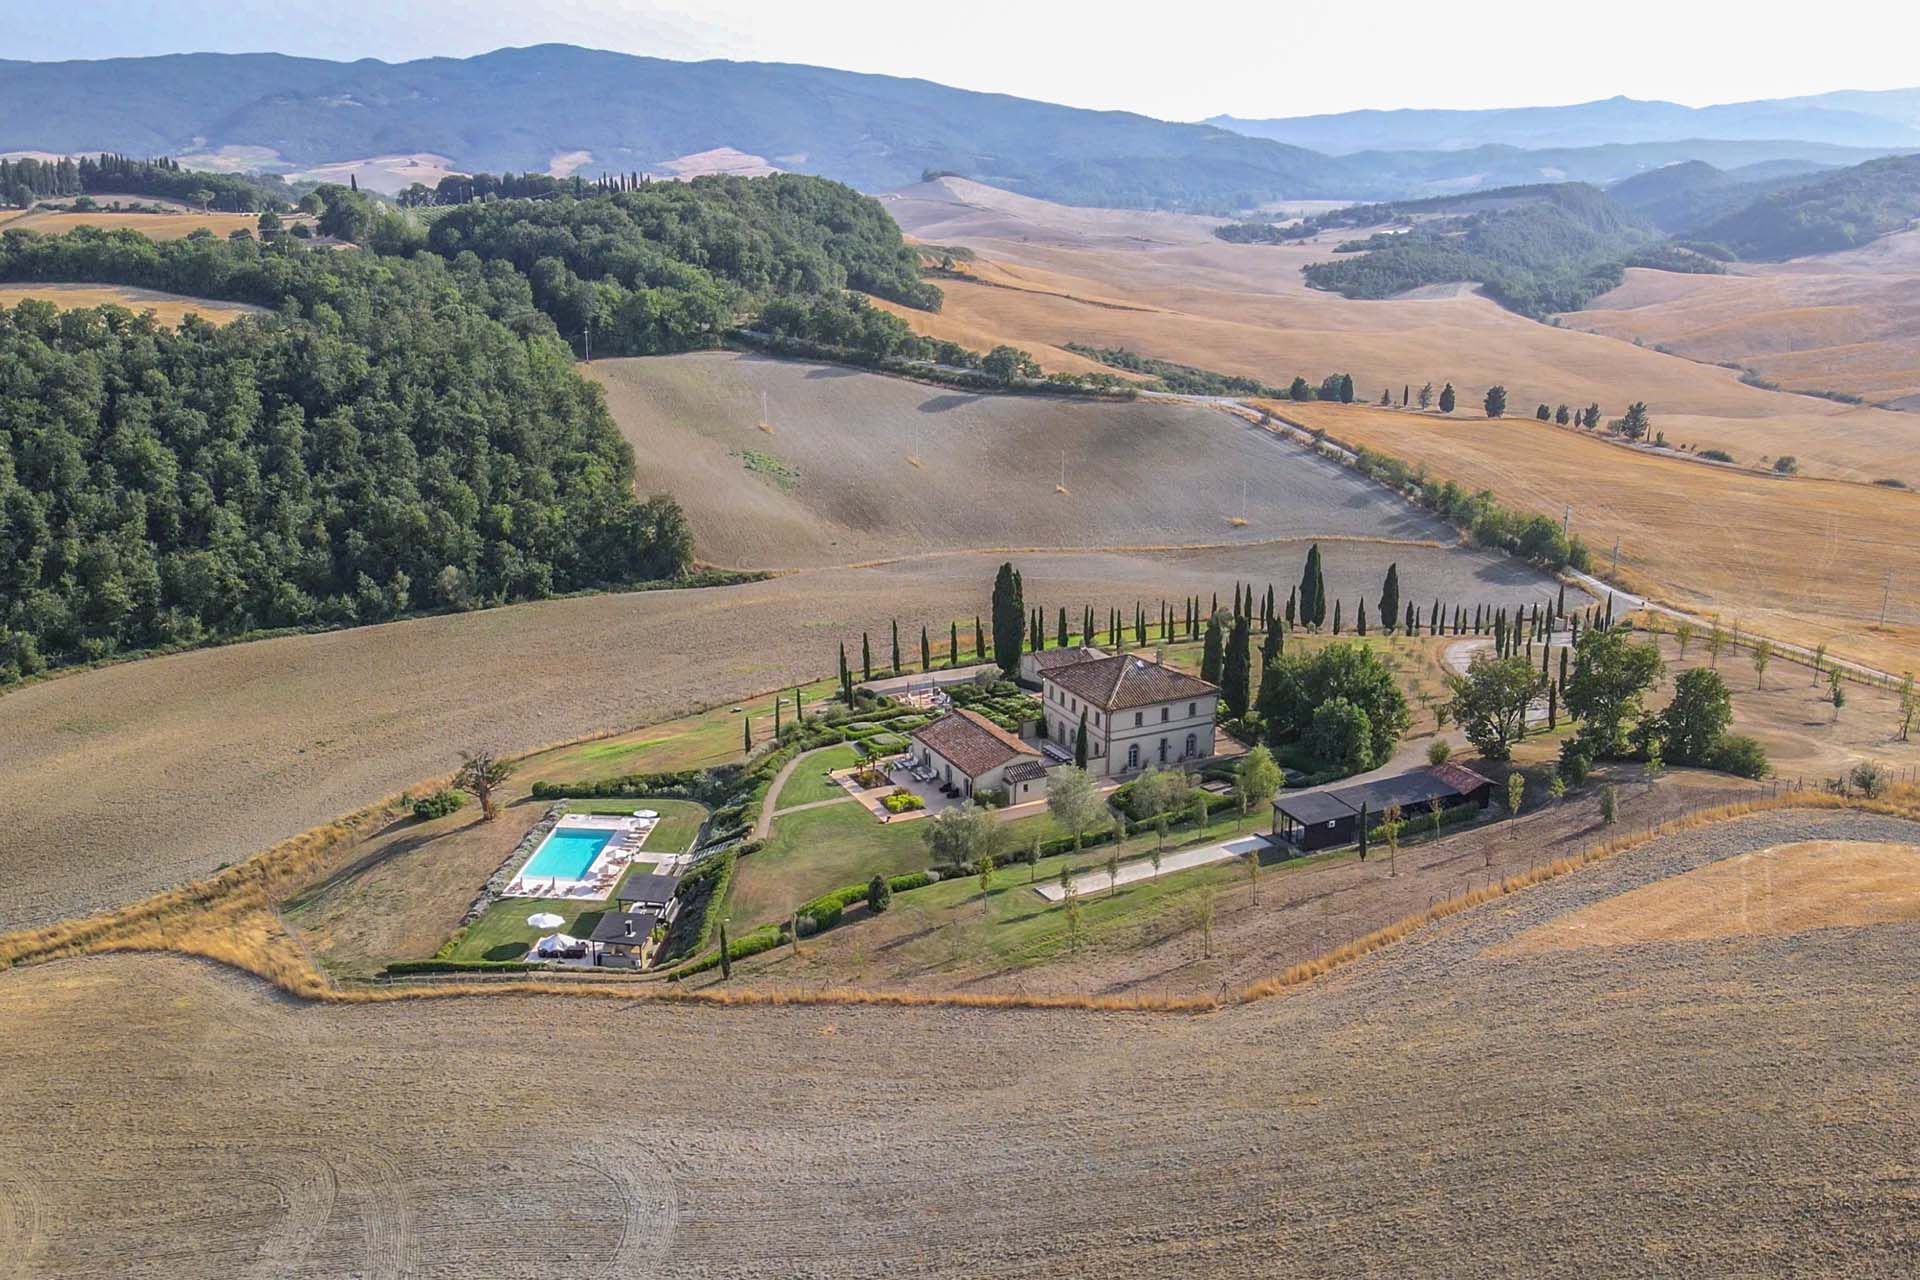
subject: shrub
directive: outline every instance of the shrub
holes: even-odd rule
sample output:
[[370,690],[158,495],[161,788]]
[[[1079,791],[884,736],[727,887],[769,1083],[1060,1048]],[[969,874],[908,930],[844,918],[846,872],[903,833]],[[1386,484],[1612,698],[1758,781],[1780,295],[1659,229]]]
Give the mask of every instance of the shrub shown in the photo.
[[876,874],[869,882],[866,893],[866,898],[869,911],[875,914],[882,913],[890,907],[892,894],[890,883],[886,877]]
[[1758,779],[1765,777],[1772,770],[1764,749],[1758,741],[1748,736],[1728,734],[1718,739],[1709,753],[1706,762],[1710,768],[1745,778]]
[[1723,450],[1715,448],[1700,451],[1699,457],[1723,463],[1731,463],[1735,460],[1731,454]]
[[1775,459],[1772,469],[1777,473],[1787,475],[1797,474],[1799,468],[1797,459],[1794,455],[1783,455]]
[[457,811],[464,805],[466,797],[462,792],[445,789],[441,789],[430,795],[414,800],[412,807],[414,817],[423,821],[443,817]]
[[1429,763],[1436,766],[1447,762],[1451,755],[1451,746],[1445,739],[1437,739],[1429,747],[1427,755]]
[[1883,793],[1889,781],[1887,771],[1877,763],[1869,761],[1863,761],[1854,765],[1849,774],[1849,783],[1868,798],[1877,798]]
[[902,788],[882,798],[881,803],[889,813],[898,814],[918,810],[924,808],[924,801],[917,795]]
[[1557,770],[1570,786],[1580,786],[1585,782],[1591,771],[1592,759],[1586,744],[1577,738],[1562,742]]

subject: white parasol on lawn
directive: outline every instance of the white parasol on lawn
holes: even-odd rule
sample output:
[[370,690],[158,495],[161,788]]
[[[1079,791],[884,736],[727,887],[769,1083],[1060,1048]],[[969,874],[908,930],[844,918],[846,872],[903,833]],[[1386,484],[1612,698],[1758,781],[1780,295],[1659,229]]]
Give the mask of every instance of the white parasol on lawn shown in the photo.
[[561,915],[550,912],[539,912],[528,917],[526,923],[531,927],[538,929],[556,929],[565,922]]

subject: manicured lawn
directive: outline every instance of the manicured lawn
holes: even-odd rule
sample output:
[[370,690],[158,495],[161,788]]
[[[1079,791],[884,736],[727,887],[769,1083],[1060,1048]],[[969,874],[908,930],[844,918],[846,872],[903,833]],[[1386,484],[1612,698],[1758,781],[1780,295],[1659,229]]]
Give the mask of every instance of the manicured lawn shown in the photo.
[[862,758],[853,744],[841,744],[805,757],[783,786],[776,800],[776,808],[784,808],[839,797],[847,797],[848,793],[825,775],[830,771],[851,767]]
[[654,809],[660,816],[660,820],[648,836],[642,848],[645,853],[659,857],[685,851],[694,839],[707,815],[705,807],[690,801],[662,798],[620,798],[616,799],[581,799],[569,801],[569,811],[578,813],[626,815],[640,809]]
[[[772,698],[765,695],[639,730],[550,752],[527,761],[522,771],[526,781],[563,779],[593,781],[637,773],[665,772],[710,767],[742,758],[742,722],[743,714],[751,719],[756,743],[770,738],[773,730]],[[837,683],[828,679],[804,686],[801,691],[810,711],[834,695]],[[784,692],[783,723],[790,721],[793,711],[791,690]]]
[[[1070,941],[1066,910],[1034,893],[1033,884],[1057,881],[1062,868],[1074,873],[1105,868],[1109,857],[1117,856],[1124,865],[1148,857],[1157,841],[1151,832],[1123,843],[1041,860],[1032,871],[1019,861],[996,870],[983,900],[977,877],[968,876],[896,895],[887,916],[874,922],[858,916],[835,931],[866,930],[885,939],[891,965],[906,969],[923,967],[1015,968],[1067,953]],[[1244,860],[1234,859],[1121,885],[1117,893],[1103,891],[1080,895],[1080,946],[1131,945],[1144,936],[1186,924],[1208,893],[1246,890],[1247,876]],[[1172,832],[1166,850],[1216,843],[1265,828],[1267,820],[1263,811],[1240,823],[1226,816],[1201,832]],[[1291,869],[1352,853],[1344,852],[1286,861],[1268,853],[1262,860],[1264,874],[1284,875]]]
[[565,918],[566,923],[557,930],[579,938],[590,934],[604,912],[614,906],[610,903],[594,902],[584,903],[578,900],[510,898],[497,902],[475,922],[450,954],[451,959],[465,961],[522,961],[534,942],[554,930],[543,930],[527,925],[526,918],[540,912],[552,912]]
[[857,802],[807,810],[777,819],[763,848],[738,860],[728,907],[740,934],[751,926],[784,917],[791,909],[821,893],[880,873],[893,874],[925,868],[929,862],[918,820],[884,825]]
[[[883,825],[857,803],[801,811],[777,819],[766,845],[739,860],[728,907],[739,935],[751,927],[784,917],[795,907],[824,892],[868,878],[875,873],[894,874],[924,869],[930,865],[923,834],[925,819]],[[1043,813],[1007,824],[1006,883],[1025,882],[1026,868],[1016,860],[1036,835],[1046,840],[1061,833],[1051,817]],[[1262,805],[1242,824],[1224,815],[1201,834],[1179,829],[1171,832],[1168,849],[1203,840],[1210,842],[1264,829],[1266,809]],[[1117,850],[1122,857],[1147,855],[1158,841],[1152,832],[1127,839]],[[1073,861],[1076,867],[1103,867],[1110,848],[1090,849]],[[940,885],[923,892],[941,894],[956,892],[954,886]],[[1042,860],[1042,875],[1050,864],[1057,876],[1058,860]],[[1207,869],[1197,869],[1168,879],[1198,875]],[[1125,898],[1136,886],[1123,886],[1119,897]],[[1030,896],[1036,908],[1047,905],[1039,898]]]

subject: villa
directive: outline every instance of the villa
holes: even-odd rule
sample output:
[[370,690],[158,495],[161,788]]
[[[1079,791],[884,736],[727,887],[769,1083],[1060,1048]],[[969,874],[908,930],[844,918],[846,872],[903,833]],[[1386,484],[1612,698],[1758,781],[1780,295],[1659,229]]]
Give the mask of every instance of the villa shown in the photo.
[[1103,777],[1137,772],[1150,764],[1162,766],[1193,762],[1213,756],[1219,687],[1168,666],[1158,659],[1121,655],[1059,665],[1042,673],[1042,699],[1050,753],[1069,760],[1084,713],[1088,738],[1088,772]]
[[1010,805],[1039,798],[1046,793],[1046,773],[1040,750],[981,715],[968,709],[958,709],[910,733],[910,754],[915,764],[945,787],[950,787],[964,798],[985,791],[1005,791]]
[[1025,652],[1021,655],[1018,683],[1030,689],[1038,690],[1043,687],[1043,680],[1047,673],[1075,664],[1106,658],[1108,654],[1097,648],[1084,645]]

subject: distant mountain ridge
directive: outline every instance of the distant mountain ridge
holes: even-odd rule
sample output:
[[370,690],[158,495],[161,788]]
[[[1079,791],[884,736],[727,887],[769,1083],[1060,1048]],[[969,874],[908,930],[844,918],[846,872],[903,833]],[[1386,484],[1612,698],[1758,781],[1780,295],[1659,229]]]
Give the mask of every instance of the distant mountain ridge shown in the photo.
[[1286,118],[1252,119],[1217,114],[1205,123],[1338,156],[1371,150],[1455,150],[1495,143],[1533,149],[1708,139],[1758,141],[1793,141],[1883,149],[1920,148],[1920,88],[1880,91],[1855,91],[1693,108],[1674,103],[1617,97],[1567,106],[1456,110],[1366,110]]
[[1341,163],[1303,149],[1201,125],[1169,123],[1130,113],[1088,111],[906,79],[787,64],[671,61],[546,44],[460,59],[339,63],[269,54],[201,54],[72,63],[0,62],[0,149],[190,155],[240,149],[280,166],[306,166],[395,153],[432,153],[467,171],[544,171],[565,155],[584,173],[663,170],[677,158],[728,147],[783,168],[831,177],[870,191],[909,185],[928,171],[948,170],[1014,191],[1076,203],[1225,209],[1283,197],[1341,197],[1354,191]]
[[202,54],[55,63],[0,61],[0,151],[181,156],[190,166],[304,174],[392,191],[445,171],[692,174],[720,165],[741,173],[783,169],[837,179],[873,193],[948,172],[1010,191],[1069,204],[1228,213],[1298,199],[1387,200],[1527,184],[1581,181],[1602,184],[1691,159],[1729,170],[1761,162],[1840,167],[1920,144],[1920,91],[1862,92],[1701,109],[1617,99],[1577,106],[1470,112],[1359,112],[1277,121],[1167,122],[1127,112],[1085,110],[908,79],[793,64],[675,61],[545,44],[464,58],[339,62],[274,54]]

